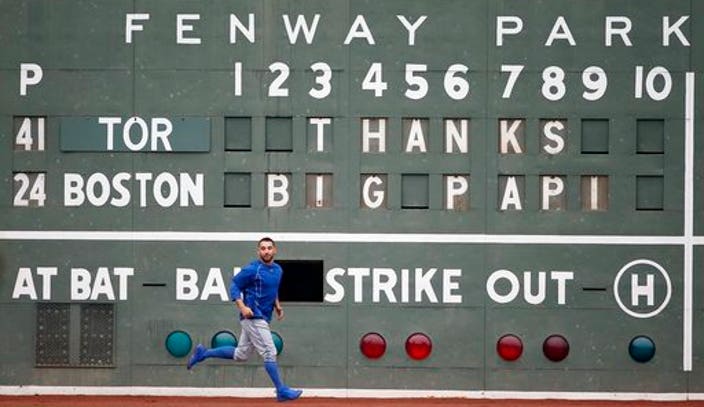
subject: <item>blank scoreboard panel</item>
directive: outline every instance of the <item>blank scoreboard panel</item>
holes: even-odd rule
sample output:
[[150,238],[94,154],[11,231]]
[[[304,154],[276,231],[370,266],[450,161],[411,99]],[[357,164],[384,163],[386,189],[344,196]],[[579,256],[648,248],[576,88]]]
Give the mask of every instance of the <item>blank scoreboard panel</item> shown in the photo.
[[184,365],[195,344],[232,344],[240,330],[228,297],[230,277],[255,254],[255,242],[266,234],[276,239],[285,276],[280,294],[287,320],[274,323],[283,374],[290,385],[324,389],[363,389],[492,391],[704,393],[701,328],[702,209],[700,132],[704,59],[700,44],[704,4],[687,1],[450,1],[318,1],[210,2],[126,1],[73,3],[42,1],[1,2],[0,111],[0,302],[3,308],[1,386],[268,387],[257,358],[242,364],[208,361],[189,374]]

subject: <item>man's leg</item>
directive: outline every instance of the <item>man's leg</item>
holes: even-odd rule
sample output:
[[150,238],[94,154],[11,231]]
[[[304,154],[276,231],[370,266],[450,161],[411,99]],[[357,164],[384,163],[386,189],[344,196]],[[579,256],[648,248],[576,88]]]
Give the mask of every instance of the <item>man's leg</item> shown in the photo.
[[259,354],[263,357],[265,369],[276,389],[277,397],[277,401],[285,401],[294,400],[300,397],[302,390],[292,389],[286,386],[280,378],[279,370],[276,358],[276,350],[268,323],[263,320],[246,320],[251,325],[250,334],[252,343]]
[[187,366],[187,369],[191,369],[197,364],[208,358],[214,358],[233,359],[235,347],[231,346],[224,346],[216,348],[209,349],[205,348],[202,344],[198,344],[195,349],[194,352],[189,359]]
[[252,350],[252,345],[247,330],[243,329],[237,347],[229,346],[225,346],[209,349],[205,348],[202,344],[198,344],[194,352],[189,359],[187,366],[189,370],[198,363],[206,359],[211,358],[233,359],[237,361],[243,361],[247,360]]

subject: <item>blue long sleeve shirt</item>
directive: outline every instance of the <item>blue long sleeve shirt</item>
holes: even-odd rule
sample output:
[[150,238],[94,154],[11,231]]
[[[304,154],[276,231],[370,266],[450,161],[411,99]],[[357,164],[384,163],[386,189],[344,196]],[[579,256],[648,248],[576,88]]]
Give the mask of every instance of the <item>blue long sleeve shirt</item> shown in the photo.
[[[232,277],[230,287],[230,292],[231,300],[234,301],[242,296],[244,304],[252,310],[253,314],[253,319],[264,319],[270,323],[274,306],[277,296],[282,273],[281,267],[275,263],[268,265],[257,259],[242,268],[238,274]],[[240,313],[240,319],[244,318]]]

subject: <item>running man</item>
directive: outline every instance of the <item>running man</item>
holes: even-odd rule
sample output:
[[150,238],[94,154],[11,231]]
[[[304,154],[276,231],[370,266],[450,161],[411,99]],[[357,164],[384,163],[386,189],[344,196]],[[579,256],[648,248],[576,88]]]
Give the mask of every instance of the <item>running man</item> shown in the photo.
[[277,250],[275,242],[269,237],[260,238],[257,246],[258,258],[247,265],[231,280],[230,291],[231,300],[235,302],[240,314],[241,333],[237,347],[226,346],[210,349],[205,348],[201,343],[197,345],[187,364],[187,369],[191,369],[197,364],[211,357],[246,361],[255,349],[264,360],[264,366],[276,389],[277,401],[284,401],[294,400],[300,397],[302,390],[292,389],[288,387],[281,381],[276,357],[277,353],[272,337],[269,324],[275,309],[278,321],[284,319],[284,312],[278,300],[278,292],[283,270],[274,260]]

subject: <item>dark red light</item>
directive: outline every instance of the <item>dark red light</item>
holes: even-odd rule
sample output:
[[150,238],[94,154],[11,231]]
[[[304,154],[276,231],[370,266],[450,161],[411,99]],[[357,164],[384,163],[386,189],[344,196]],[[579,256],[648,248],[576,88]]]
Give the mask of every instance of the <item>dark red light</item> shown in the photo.
[[384,338],[380,334],[376,333],[366,333],[360,340],[360,350],[363,355],[370,359],[377,359],[384,355],[386,348],[386,342]]
[[432,342],[428,336],[422,333],[415,333],[410,335],[406,341],[405,346],[406,352],[411,359],[418,360],[422,360],[427,358],[430,354],[432,350]]
[[496,348],[497,352],[501,358],[507,361],[514,361],[518,359],[522,354],[523,349],[523,345],[521,339],[515,335],[511,334],[506,334],[500,338],[497,342]]
[[552,335],[545,339],[543,346],[543,352],[546,357],[553,362],[557,362],[561,361],[567,357],[569,353],[569,343],[563,336],[555,334],[557,335]]

